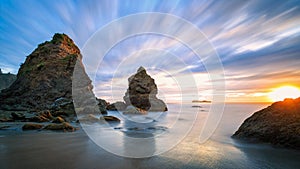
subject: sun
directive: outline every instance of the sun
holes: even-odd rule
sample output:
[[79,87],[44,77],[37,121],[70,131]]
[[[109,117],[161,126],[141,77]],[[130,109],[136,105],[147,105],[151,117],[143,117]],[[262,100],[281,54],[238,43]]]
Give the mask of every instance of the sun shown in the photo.
[[300,97],[300,92],[299,88],[298,88],[291,86],[284,86],[277,88],[273,89],[273,91],[269,93],[268,97],[274,102],[279,101],[281,101],[285,99],[286,98],[292,98],[294,99]]

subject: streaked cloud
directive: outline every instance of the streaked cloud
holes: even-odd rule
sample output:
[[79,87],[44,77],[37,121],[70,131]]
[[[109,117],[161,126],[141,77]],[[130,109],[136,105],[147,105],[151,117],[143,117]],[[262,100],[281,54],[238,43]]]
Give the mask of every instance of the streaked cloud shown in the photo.
[[[229,101],[235,101],[239,98],[247,101],[263,100],[272,87],[287,84],[292,84],[300,87],[300,73],[299,69],[300,61],[300,1],[276,1],[270,0],[242,1],[238,0],[228,1],[187,1],[183,0],[169,1],[148,0],[144,1],[117,0],[109,1],[51,1],[51,0],[23,2],[3,0],[0,4],[0,28],[1,32],[0,39],[0,66],[4,72],[10,72],[17,73],[19,66],[38,44],[49,39],[56,32],[63,32],[69,35],[81,49],[91,35],[104,26],[114,20],[127,15],[143,12],[156,12],[169,13],[183,18],[197,26],[205,34],[217,51],[224,66],[226,78],[227,97]],[[127,79],[140,66],[146,66],[157,80],[159,87],[167,98],[178,98],[176,83],[172,79],[176,78],[183,79],[194,77],[200,97],[209,99],[211,95],[211,82],[205,68],[202,63],[206,58],[199,59],[193,52],[178,41],[165,36],[147,34],[129,38],[121,42],[111,49],[97,68],[91,67],[96,71],[89,74],[93,80],[95,87],[95,93],[100,97],[110,97],[112,81],[119,96],[126,91]],[[194,93],[194,88],[187,83],[183,83],[185,93]],[[187,30],[179,34],[189,37],[191,41],[197,41]],[[126,27],[121,26],[115,30],[116,34],[125,31]],[[144,27],[155,26],[153,22],[149,21]],[[100,41],[98,45],[106,45],[105,41]],[[84,60],[85,65],[89,65],[91,61]]]

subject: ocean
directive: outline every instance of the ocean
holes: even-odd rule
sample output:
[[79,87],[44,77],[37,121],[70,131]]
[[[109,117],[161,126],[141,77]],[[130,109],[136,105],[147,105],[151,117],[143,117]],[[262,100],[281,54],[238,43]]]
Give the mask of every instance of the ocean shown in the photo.
[[[1,169],[27,168],[40,168],[45,169],[52,168],[69,169],[67,168],[90,169],[106,168],[117,169],[152,168],[177,169],[196,169],[207,168],[234,169],[238,168],[261,169],[267,169],[274,168],[280,169],[299,168],[300,164],[300,152],[298,151],[280,148],[275,148],[267,144],[250,143],[232,139],[230,136],[235,132],[245,119],[255,112],[269,105],[267,104],[226,104],[222,117],[220,122],[210,123],[206,123],[210,108],[210,104],[193,103],[181,105],[177,104],[168,104],[169,111],[162,113],[158,112],[145,115],[127,115],[114,111],[108,111],[109,115],[116,116],[121,119],[121,123],[99,124],[83,124],[82,128],[75,132],[66,133],[47,131],[26,131],[22,132],[18,130],[0,131],[0,153]],[[209,131],[209,139],[204,142],[199,141],[202,129],[208,125],[217,126],[216,130]],[[202,107],[192,107],[194,105]],[[214,129],[213,126],[208,129]]]

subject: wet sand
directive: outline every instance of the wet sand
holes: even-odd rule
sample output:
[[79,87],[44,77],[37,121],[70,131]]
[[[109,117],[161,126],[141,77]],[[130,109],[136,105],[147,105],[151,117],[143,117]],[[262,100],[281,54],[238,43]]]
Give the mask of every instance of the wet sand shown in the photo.
[[[300,165],[300,152],[286,149],[274,148],[269,145],[244,143],[231,139],[230,136],[237,128],[245,118],[249,116],[253,111],[259,109],[257,105],[232,105],[226,107],[222,120],[217,129],[209,140],[203,144],[198,144],[198,137],[200,130],[196,125],[186,138],[174,148],[169,151],[154,157],[139,159],[126,158],[115,155],[108,152],[98,146],[86,135],[82,129],[75,132],[68,133],[48,131],[28,131],[24,132],[16,131],[12,132],[0,131],[0,153],[1,169],[9,169],[28,168],[33,169],[37,168],[48,169],[52,168],[69,169],[94,169],[108,168],[115,169],[129,169],[140,168],[163,169],[202,168],[236,168],[263,169],[276,168],[281,169],[298,168]],[[200,115],[198,123],[203,123]],[[248,109],[248,113],[244,113],[244,109]]]

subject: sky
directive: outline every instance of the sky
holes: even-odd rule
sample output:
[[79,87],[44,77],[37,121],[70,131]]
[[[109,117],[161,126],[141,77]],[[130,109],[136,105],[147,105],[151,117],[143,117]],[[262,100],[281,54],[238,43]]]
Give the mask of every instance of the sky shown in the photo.
[[[64,33],[71,37],[81,50],[84,50],[86,44],[89,39],[105,26],[116,20],[129,15],[150,12],[154,12],[174,15],[191,23],[201,31],[214,48],[223,66],[226,89],[226,102],[262,102],[269,101],[268,94],[275,88],[286,85],[300,86],[300,1],[294,0],[289,1],[259,0],[244,1],[238,0],[227,1],[223,0],[210,1],[172,0],[168,1],[154,0],[132,1],[124,0],[117,1],[111,0],[96,1],[82,0],[44,0],[40,1],[34,0],[26,1],[12,0],[14,1],[0,0],[0,7],[0,67],[3,72],[17,73],[20,65],[31,52],[41,43],[52,38],[55,32]],[[157,83],[159,90],[159,97],[170,102],[182,100],[182,95],[189,93],[188,99],[212,99],[212,80],[208,73],[202,60],[186,46],[179,41],[170,37],[156,34],[142,34],[125,39],[114,45],[97,67],[88,68],[89,56],[84,56],[83,61],[90,77],[93,81],[94,91],[97,97],[105,98],[110,101],[120,100],[126,91],[128,83],[127,78],[133,74],[140,66],[144,66]],[[120,25],[116,31],[125,31],[125,26]],[[136,22],[141,22],[140,27],[157,25],[147,25],[137,19]],[[192,39],[194,34],[189,34],[187,29],[186,33]],[[105,46],[106,42],[104,41],[98,43]]]

